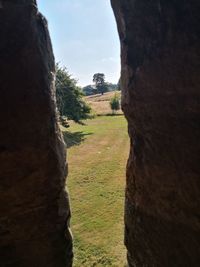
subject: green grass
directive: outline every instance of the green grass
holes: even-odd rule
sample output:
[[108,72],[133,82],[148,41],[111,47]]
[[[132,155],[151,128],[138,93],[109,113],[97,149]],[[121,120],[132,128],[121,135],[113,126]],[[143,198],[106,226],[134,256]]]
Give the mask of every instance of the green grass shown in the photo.
[[124,229],[123,222],[124,191],[125,185],[125,167],[128,156],[129,142],[127,131],[127,125],[124,116],[102,116],[94,119],[86,121],[84,126],[72,123],[71,127],[64,132],[65,139],[68,143],[68,161],[69,165],[68,186],[70,192],[72,215],[71,226],[74,238],[74,250],[75,254],[74,263],[74,267],[111,266],[121,267],[126,266],[126,254],[123,242],[123,233]]

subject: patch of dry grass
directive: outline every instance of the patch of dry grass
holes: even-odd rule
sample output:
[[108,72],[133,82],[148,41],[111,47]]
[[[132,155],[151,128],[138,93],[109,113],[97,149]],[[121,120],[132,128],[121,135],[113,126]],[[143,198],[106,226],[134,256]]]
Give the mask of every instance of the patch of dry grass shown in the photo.
[[[102,94],[104,95],[99,94],[85,97],[85,101],[90,105],[94,113],[94,114],[99,115],[105,115],[112,114],[112,109],[111,111],[110,105],[109,103],[111,99],[114,95],[116,93],[120,95],[121,94],[118,90],[117,92],[113,91],[114,92],[109,92]],[[122,110],[120,110],[115,113],[117,114],[122,114]]]

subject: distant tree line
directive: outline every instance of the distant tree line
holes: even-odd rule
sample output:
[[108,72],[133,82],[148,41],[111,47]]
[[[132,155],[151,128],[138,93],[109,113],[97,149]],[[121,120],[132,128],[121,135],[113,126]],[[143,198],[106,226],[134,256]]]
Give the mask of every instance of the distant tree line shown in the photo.
[[120,90],[120,86],[118,85],[121,83],[115,84],[109,83],[105,81],[105,75],[102,73],[95,73],[93,76],[93,80],[94,84],[92,85],[88,85],[82,88],[82,90],[83,94],[87,96],[97,94],[105,94],[103,93],[108,92],[113,91]]

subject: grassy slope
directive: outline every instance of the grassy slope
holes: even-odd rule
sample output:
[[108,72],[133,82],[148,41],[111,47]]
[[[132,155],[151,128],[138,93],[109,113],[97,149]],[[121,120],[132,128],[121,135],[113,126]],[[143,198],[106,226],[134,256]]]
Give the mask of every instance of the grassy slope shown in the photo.
[[[108,92],[103,94],[105,95],[98,94],[96,95],[88,96],[84,98],[87,103],[91,106],[94,113],[98,115],[102,115],[111,114],[112,112],[111,108],[109,103],[111,99],[114,95],[115,93],[119,95],[122,93],[118,91],[117,92],[113,91],[114,92]],[[120,110],[116,112],[118,113],[116,114],[122,114],[122,111]]]
[[[85,126],[74,124],[70,127],[70,133],[64,133],[65,137],[69,143],[68,155],[69,169],[68,185],[71,197],[72,215],[72,229],[74,237],[75,255],[74,267],[111,266],[121,267],[125,265],[125,250],[123,244],[123,215],[125,176],[125,167],[128,154],[129,141],[128,139],[126,122],[123,116],[102,116],[86,122]],[[79,144],[79,146],[74,146],[74,144]]]

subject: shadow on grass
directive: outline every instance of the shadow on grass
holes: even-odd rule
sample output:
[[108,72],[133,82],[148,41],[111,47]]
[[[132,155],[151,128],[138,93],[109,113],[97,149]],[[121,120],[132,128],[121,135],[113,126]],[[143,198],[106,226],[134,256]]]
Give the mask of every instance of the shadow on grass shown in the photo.
[[115,114],[111,113],[107,113],[105,114],[97,114],[98,117],[105,116],[112,116],[110,117],[115,116],[124,116],[124,114],[122,113],[113,113]]
[[74,132],[72,133],[68,131],[64,131],[63,134],[64,139],[66,147],[69,148],[73,146],[77,146],[81,144],[81,143],[85,141],[86,137],[86,136],[94,134],[92,133],[76,132]]

